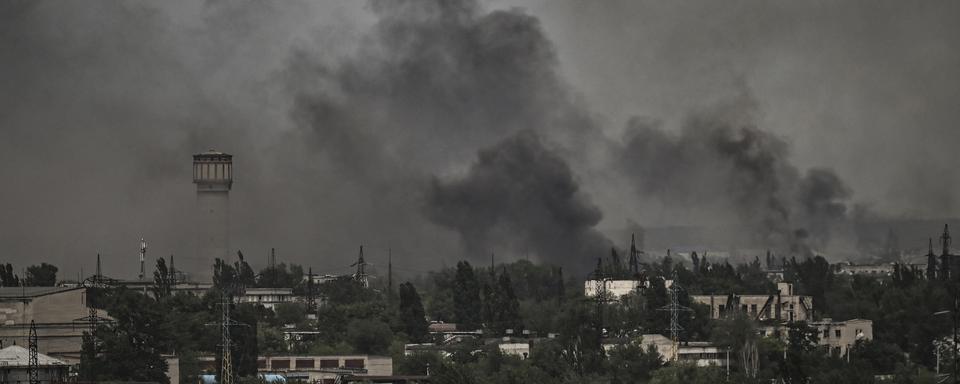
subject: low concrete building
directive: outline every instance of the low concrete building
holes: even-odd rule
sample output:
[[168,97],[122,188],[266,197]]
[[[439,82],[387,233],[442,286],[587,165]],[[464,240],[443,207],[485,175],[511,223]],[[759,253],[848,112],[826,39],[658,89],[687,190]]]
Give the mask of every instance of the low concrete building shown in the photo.
[[[834,321],[828,317],[822,320],[810,322],[809,325],[817,329],[819,333],[819,345],[828,349],[830,353],[836,356],[844,356],[855,345],[857,341],[863,340],[865,341],[873,339],[872,325],[872,320],[858,319],[853,319],[845,321]],[[785,342],[789,340],[786,327],[765,326],[760,329],[761,336],[770,337],[778,337]]]
[[531,346],[529,342],[524,342],[509,340],[498,344],[498,349],[503,355],[516,356],[522,360],[527,359],[530,355],[530,346]]
[[690,298],[695,302],[711,306],[711,318],[720,318],[730,311],[739,311],[747,314],[757,320],[800,321],[807,321],[813,318],[813,300],[811,296],[795,295],[792,284],[782,282],[777,284],[778,293],[766,295],[741,295],[737,294],[719,295],[694,295]]
[[[262,356],[257,359],[258,372],[262,374],[280,374],[288,380],[301,380],[305,382],[323,384],[334,384],[340,377],[385,376],[393,375],[392,358],[384,356],[358,355],[303,356],[297,355],[287,355],[285,356]],[[216,372],[216,364],[214,356],[206,356],[198,358],[202,369],[208,372]]]
[[838,273],[849,275],[856,275],[876,277],[883,277],[892,276],[894,269],[894,265],[886,263],[884,264],[868,264],[864,265],[846,264],[840,264],[838,267]]
[[[87,290],[82,287],[1,287],[0,292],[0,342],[3,346],[26,345],[31,323],[36,322],[39,352],[69,363],[79,363],[83,332],[89,329],[90,310],[87,305]],[[107,317],[104,311],[100,311],[99,316]]]
[[[700,367],[713,366],[727,366],[728,359],[727,351],[708,342],[683,341],[675,343],[670,339],[660,334],[645,334],[641,336],[640,345],[645,351],[652,346],[660,355],[664,361],[677,361],[688,362]],[[620,339],[616,340],[609,339],[604,342],[603,347],[608,353],[621,345],[637,341]]]
[[291,288],[247,288],[242,296],[239,297],[239,302],[257,304],[261,305],[268,309],[275,310],[276,306],[282,303],[295,302],[295,297]]
[[[17,345],[13,345],[0,350],[0,383],[30,383],[29,370],[30,354],[29,350]],[[38,376],[40,383],[56,383],[65,382],[68,376],[69,370],[69,365],[65,362],[43,354],[38,353],[37,358]]]
[[619,300],[624,296],[640,290],[644,286],[642,281],[638,280],[602,280],[603,285],[601,286],[601,280],[587,280],[584,284],[584,295],[587,297],[595,297],[597,294],[598,288],[602,288],[610,300]]

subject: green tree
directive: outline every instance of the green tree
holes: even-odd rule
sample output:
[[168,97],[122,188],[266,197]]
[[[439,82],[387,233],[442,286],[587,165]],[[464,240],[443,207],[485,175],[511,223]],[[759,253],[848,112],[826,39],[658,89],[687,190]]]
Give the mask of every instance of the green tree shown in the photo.
[[95,362],[97,380],[140,381],[151,381],[161,383],[169,383],[166,373],[167,365],[160,352],[167,347],[163,336],[165,315],[155,301],[149,297],[123,288],[110,290],[106,297],[108,314],[116,321],[108,325],[101,325],[94,334],[100,341],[100,352]]
[[650,384],[715,384],[719,378],[724,376],[723,371],[716,367],[700,367],[690,364],[677,363],[660,369],[654,372],[651,379]]
[[621,383],[645,383],[650,379],[652,374],[663,365],[663,361],[655,348],[651,345],[645,350],[639,345],[633,344],[623,346],[619,346],[610,351],[609,356],[609,373],[613,381]]
[[494,292],[491,307],[493,314],[493,323],[488,325],[495,335],[503,335],[507,329],[511,329],[518,334],[523,328],[522,321],[519,310],[519,302],[514,292],[510,277],[505,271],[498,276],[496,289]]
[[355,319],[347,326],[347,339],[354,348],[356,352],[364,354],[374,354],[381,355],[386,353],[390,345],[393,335],[389,325],[379,320],[367,319]]
[[28,267],[26,271],[25,284],[27,286],[55,286],[57,282],[57,276],[58,269],[56,266],[46,263],[42,263],[39,265],[35,265]]
[[476,277],[472,266],[466,261],[462,261],[457,264],[453,290],[454,308],[455,320],[459,328],[465,330],[469,330],[478,329],[480,322],[481,306],[480,293],[480,287]]
[[399,286],[399,296],[400,300],[399,309],[399,317],[403,326],[403,330],[412,341],[419,342],[426,340],[428,333],[428,326],[420,297],[415,288],[410,282],[405,282]]
[[20,278],[14,273],[14,269],[10,263],[4,264],[0,264],[0,286],[5,287],[15,287],[20,286]]
[[154,272],[154,284],[153,291],[156,298],[163,298],[168,297],[171,293],[173,279],[171,274],[167,267],[165,260],[162,258],[158,258],[156,262],[156,268]]
[[230,328],[230,333],[232,344],[232,352],[234,371],[240,377],[256,375],[257,371],[257,358],[259,354],[257,331],[257,316],[256,307],[251,304],[238,304],[231,311],[231,318],[238,324]]
[[582,375],[602,371],[604,359],[604,352],[601,346],[601,336],[595,321],[595,316],[589,301],[583,300],[570,303],[563,311],[558,322],[559,326],[560,340],[564,357],[578,375]]
[[301,324],[305,322],[307,318],[307,309],[305,304],[291,302],[287,303],[280,303],[275,308],[276,317],[274,322],[278,325],[297,324]]

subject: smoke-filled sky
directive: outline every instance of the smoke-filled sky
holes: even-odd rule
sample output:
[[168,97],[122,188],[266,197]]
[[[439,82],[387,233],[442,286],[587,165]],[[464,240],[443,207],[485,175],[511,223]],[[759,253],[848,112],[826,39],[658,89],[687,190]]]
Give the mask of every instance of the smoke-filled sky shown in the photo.
[[742,227],[752,245],[835,249],[851,244],[842,226],[863,217],[943,218],[960,214],[956,199],[960,109],[960,31],[958,2],[849,1],[845,2],[462,0],[296,1],[278,2],[213,0],[204,2],[0,1],[0,86],[0,260],[21,267],[42,261],[55,263],[67,278],[93,268],[97,252],[103,254],[105,273],[125,278],[136,274],[138,239],[147,238],[149,259],[175,254],[178,266],[199,268],[191,217],[196,207],[189,156],[212,147],[235,155],[236,180],[231,195],[231,245],[261,267],[271,246],[278,248],[278,260],[303,264],[323,273],[345,272],[361,243],[375,265],[392,249],[397,269],[417,272],[466,258],[479,261],[494,252],[501,261],[524,257],[567,265],[587,265],[632,226],[697,225]]

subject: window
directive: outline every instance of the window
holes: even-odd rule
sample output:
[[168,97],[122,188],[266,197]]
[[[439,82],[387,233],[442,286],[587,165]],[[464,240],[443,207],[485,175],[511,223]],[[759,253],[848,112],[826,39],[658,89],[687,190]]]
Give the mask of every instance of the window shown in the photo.
[[290,361],[287,359],[278,359],[276,360],[272,360],[271,363],[271,368],[276,369],[289,369],[290,367]]
[[757,306],[756,304],[752,304],[751,307],[751,313],[755,315],[757,312]]
[[257,368],[260,369],[266,369],[267,367],[267,361],[264,359],[258,359],[257,362]]
[[295,367],[298,368],[314,368],[314,360],[312,359],[297,359],[295,362]]
[[835,331],[835,335],[837,338],[841,338],[841,329],[836,329]]
[[831,336],[829,336],[829,331],[828,329],[824,329],[823,332],[823,338],[827,339]]
[[339,366],[339,360],[337,359],[321,359],[320,362],[320,368],[338,368]]
[[349,368],[357,368],[361,369],[365,367],[365,364],[363,359],[345,359],[344,362],[344,367]]

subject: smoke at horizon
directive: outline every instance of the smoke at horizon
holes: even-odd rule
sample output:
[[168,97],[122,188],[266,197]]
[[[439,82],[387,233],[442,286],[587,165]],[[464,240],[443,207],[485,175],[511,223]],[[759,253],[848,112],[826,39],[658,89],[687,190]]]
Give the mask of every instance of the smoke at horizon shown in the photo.
[[[541,261],[563,264],[605,255],[621,227],[670,225],[745,226],[755,241],[769,246],[825,248],[839,241],[850,243],[845,225],[863,217],[956,215],[936,167],[921,167],[933,160],[948,165],[956,153],[910,145],[903,153],[886,150],[894,169],[916,169],[905,182],[872,159],[865,164],[838,160],[836,169],[808,160],[822,155],[811,139],[835,128],[840,148],[852,141],[881,142],[888,130],[865,136],[823,117],[824,129],[813,131],[790,118],[820,107],[811,95],[786,92],[811,79],[770,86],[780,73],[761,70],[784,65],[750,53],[719,72],[691,65],[743,53],[739,46],[702,51],[699,35],[743,36],[739,13],[681,34],[637,9],[681,17],[660,5],[632,2],[597,11],[594,5],[565,3],[546,9],[535,1],[520,9],[500,2],[415,0],[330,3],[213,1],[152,3],[12,1],[0,3],[0,82],[8,91],[0,95],[0,178],[10,181],[0,193],[2,261],[22,265],[37,259],[60,265],[64,279],[92,269],[97,252],[103,255],[109,276],[135,276],[138,239],[148,239],[148,260],[175,254],[179,268],[210,270],[194,253],[194,187],[190,182],[190,155],[214,147],[235,155],[236,181],[231,196],[231,248],[243,250],[254,266],[263,265],[270,248],[278,248],[280,260],[312,266],[319,273],[343,271],[363,243],[372,262],[383,261],[391,248],[395,265],[421,270],[466,257],[477,258],[495,251],[501,261],[533,254]],[[867,97],[852,92],[858,115],[899,113],[901,120],[921,114],[917,130],[943,144],[953,137],[938,121],[953,121],[954,109],[873,108]],[[798,61],[786,67],[803,66],[806,46],[780,40],[736,40]],[[568,28],[568,16],[584,22],[620,9],[616,16],[639,15],[645,21],[618,33],[614,24]],[[861,208],[863,190],[913,197],[878,211]],[[873,68],[870,76],[889,74],[866,64],[876,61],[870,53],[838,60],[844,67]],[[932,68],[956,68],[953,53],[928,61]],[[816,32],[873,42],[872,36],[851,37],[844,29],[830,27]],[[914,49],[906,37],[879,51],[886,53]],[[484,185],[489,179],[524,185],[523,190]],[[611,110],[648,117],[623,124]],[[803,16],[808,24],[787,25],[804,32],[821,18]],[[843,158],[833,146],[823,162]],[[621,63],[648,64],[612,72]],[[891,88],[918,97],[898,81]],[[909,24],[943,29],[938,22]],[[930,85],[926,74],[914,86]],[[725,81],[731,73],[744,83]],[[780,17],[783,9],[763,9]],[[952,94],[946,86],[934,95]],[[927,29],[907,36],[928,36]],[[569,235],[550,241],[555,232]],[[854,121],[870,127],[874,120]]]

